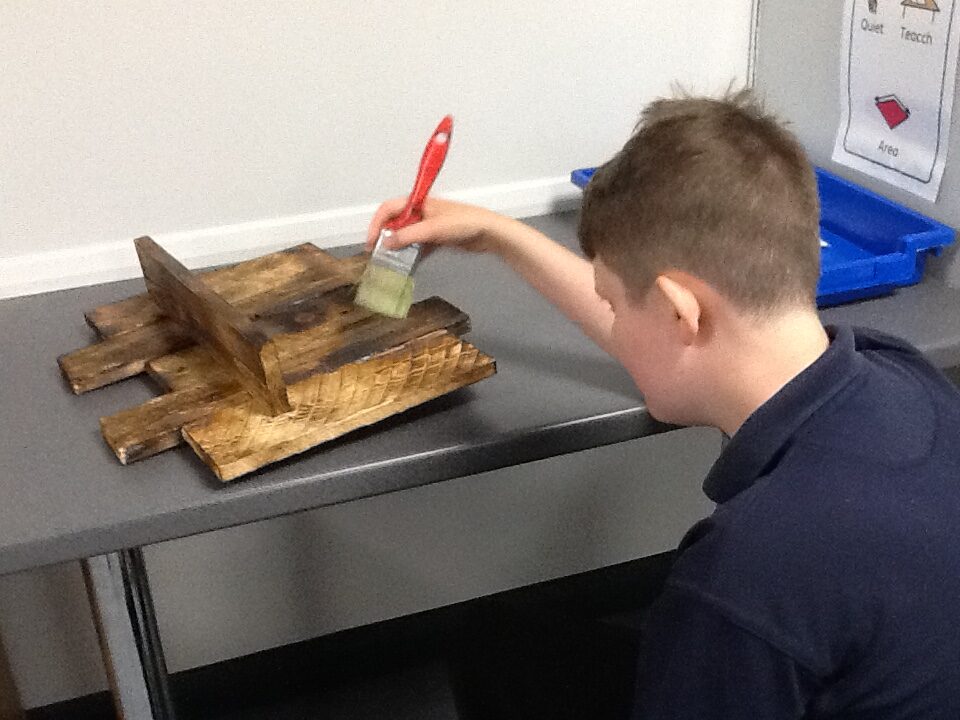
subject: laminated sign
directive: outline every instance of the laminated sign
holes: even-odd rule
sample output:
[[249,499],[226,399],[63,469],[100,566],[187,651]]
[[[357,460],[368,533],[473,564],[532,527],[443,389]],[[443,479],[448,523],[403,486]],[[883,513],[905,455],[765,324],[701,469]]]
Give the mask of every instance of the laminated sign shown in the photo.
[[946,160],[958,56],[958,0],[846,0],[843,32],[841,118],[834,149],[833,160],[931,200],[936,200]]

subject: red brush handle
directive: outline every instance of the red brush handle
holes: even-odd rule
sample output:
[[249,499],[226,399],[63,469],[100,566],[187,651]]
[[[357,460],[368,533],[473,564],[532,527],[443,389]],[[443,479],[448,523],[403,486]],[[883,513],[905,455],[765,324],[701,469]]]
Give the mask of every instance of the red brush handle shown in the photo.
[[396,231],[408,225],[418,222],[422,219],[422,206],[442,166],[446,156],[452,133],[453,117],[447,114],[438,125],[427,144],[422,157],[415,182],[406,204],[400,213],[384,225],[387,230]]

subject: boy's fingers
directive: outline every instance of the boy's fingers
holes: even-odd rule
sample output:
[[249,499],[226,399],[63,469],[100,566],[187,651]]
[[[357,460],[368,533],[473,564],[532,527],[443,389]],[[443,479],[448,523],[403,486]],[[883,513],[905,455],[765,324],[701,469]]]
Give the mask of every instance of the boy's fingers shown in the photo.
[[403,228],[393,233],[388,246],[394,248],[401,248],[416,243],[428,245],[443,243],[442,223],[437,219],[426,219]]
[[403,208],[407,198],[395,198],[382,203],[372,218],[368,227],[366,243],[367,249],[371,249],[377,238],[383,225],[398,214]]

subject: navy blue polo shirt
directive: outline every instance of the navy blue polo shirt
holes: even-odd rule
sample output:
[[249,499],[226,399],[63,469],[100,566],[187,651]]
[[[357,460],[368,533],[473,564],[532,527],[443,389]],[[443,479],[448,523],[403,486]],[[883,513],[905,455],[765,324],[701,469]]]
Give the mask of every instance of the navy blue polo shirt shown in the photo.
[[648,614],[639,671],[635,718],[778,720],[784,718],[902,719],[960,719],[960,393],[913,348],[899,340],[866,330],[830,328],[831,344],[824,354],[753,414],[730,441],[704,482],[705,493],[718,504],[714,513],[686,533],[664,592]]

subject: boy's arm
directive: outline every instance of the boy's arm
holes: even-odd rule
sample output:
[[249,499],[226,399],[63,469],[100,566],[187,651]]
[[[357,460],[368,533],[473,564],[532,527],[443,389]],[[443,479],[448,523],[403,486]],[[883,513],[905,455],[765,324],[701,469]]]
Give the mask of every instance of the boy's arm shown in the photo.
[[[608,304],[596,294],[592,264],[524,223],[481,208],[444,200],[428,199],[424,207],[424,219],[397,232],[390,247],[399,247],[418,242],[426,246],[450,246],[469,251],[494,253],[501,257],[508,265],[544,296],[605,351],[612,352],[610,338],[613,314]],[[385,202],[373,217],[368,234],[367,248],[371,248],[383,224],[402,209],[404,199]]]

